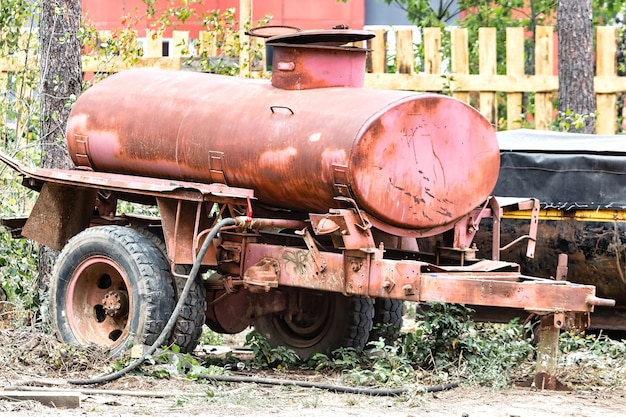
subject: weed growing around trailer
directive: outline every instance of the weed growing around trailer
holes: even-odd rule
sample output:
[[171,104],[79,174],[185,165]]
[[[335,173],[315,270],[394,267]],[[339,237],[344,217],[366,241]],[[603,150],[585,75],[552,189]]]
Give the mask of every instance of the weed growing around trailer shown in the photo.
[[[395,344],[389,345],[382,340],[370,342],[364,352],[350,348],[340,348],[328,355],[315,354],[308,358],[298,358],[294,351],[281,346],[273,348],[262,335],[254,331],[236,336],[236,343],[244,343],[246,347],[233,349],[217,349],[207,346],[227,342],[226,338],[206,329],[198,349],[193,354],[181,354],[177,346],[172,346],[155,355],[136,371],[140,375],[161,379],[165,378],[182,377],[195,381],[206,380],[208,376],[221,375],[290,379],[317,377],[341,386],[390,389],[418,387],[455,382],[498,389],[525,384],[534,371],[535,349],[529,325],[524,325],[516,321],[506,324],[475,323],[470,318],[471,309],[459,305],[433,304],[422,314],[404,319],[412,323],[403,330]],[[575,389],[589,383],[610,387],[620,386],[626,379],[626,342],[611,339],[603,335],[578,335],[574,333],[562,333],[561,338],[561,354],[558,378]],[[121,369],[132,360],[125,356],[115,360],[114,370]]]
[[[272,347],[263,336],[253,331],[233,336],[220,335],[206,328],[196,351],[184,355],[174,344],[151,357],[131,375],[158,379],[183,378],[193,381],[206,381],[206,375],[242,375],[292,379],[315,378],[348,387],[391,388],[420,387],[454,382],[499,389],[522,383],[534,373],[535,350],[529,326],[515,321],[507,324],[475,323],[470,318],[471,309],[458,305],[434,304],[418,315],[410,314],[405,317],[406,324],[395,344],[387,345],[382,340],[370,342],[364,352],[349,348],[337,349],[328,355],[316,354],[308,358],[298,358],[294,352],[284,347]],[[13,330],[21,335],[15,340],[24,342],[10,344],[3,349],[4,362],[18,372],[40,372],[40,377],[81,378],[105,374],[121,369],[133,360],[128,353],[113,359],[100,349],[85,349],[61,344],[52,337],[30,330]],[[560,365],[556,377],[573,388],[595,385],[611,388],[623,386],[626,381],[626,343],[600,335],[581,335],[563,332],[560,339]],[[37,340],[28,343],[29,333]],[[30,343],[38,347],[31,350]]]
[[[0,401],[0,415],[27,417],[34,413],[66,417],[77,415],[153,415],[158,417],[191,415],[256,416],[292,415],[318,417],[329,415],[386,415],[390,417],[413,415],[440,417],[465,414],[487,416],[518,415],[522,417],[554,415],[556,408],[562,416],[595,415],[614,416],[623,415],[626,379],[626,343],[600,335],[579,335],[564,332],[561,337],[561,355],[557,377],[574,389],[573,393],[540,392],[527,388],[510,388],[511,383],[518,385],[534,372],[534,349],[525,327],[517,322],[499,325],[475,323],[468,319],[463,306],[432,306],[421,317],[409,312],[404,328],[394,345],[372,342],[364,353],[342,348],[327,356],[317,355],[304,362],[283,350],[274,350],[258,335],[247,333],[236,335],[220,335],[205,329],[199,347],[191,354],[181,354],[174,345],[155,354],[139,368],[119,379],[106,384],[87,388],[99,392],[83,396],[81,410],[37,409],[35,405],[22,404],[21,409],[6,401]],[[31,327],[0,330],[0,379],[4,387],[29,385],[55,391],[55,381],[65,390],[79,390],[83,388],[63,383],[64,379],[80,379],[107,374],[132,362],[129,354],[113,359],[103,350],[67,346]],[[365,396],[312,387],[270,385],[261,381],[273,380],[370,390],[398,390],[403,393],[392,397]],[[425,386],[461,381],[459,389],[428,394]],[[440,326],[450,321],[450,309],[461,318],[445,331]],[[206,375],[232,379],[219,381]],[[246,337],[253,346],[243,347]]]
[[525,337],[525,326],[515,321],[508,324],[475,323],[470,319],[471,309],[460,305],[442,304],[431,304],[426,311],[416,316],[410,330],[401,333],[396,345],[386,345],[382,340],[369,343],[365,352],[358,352],[351,349],[339,349],[329,357],[325,355],[314,355],[308,364],[315,369],[339,372],[346,383],[357,385],[399,386],[426,381],[430,383],[445,383],[453,381],[462,381],[499,388],[511,385],[517,369],[528,368],[527,364],[532,363],[534,351],[531,339]]

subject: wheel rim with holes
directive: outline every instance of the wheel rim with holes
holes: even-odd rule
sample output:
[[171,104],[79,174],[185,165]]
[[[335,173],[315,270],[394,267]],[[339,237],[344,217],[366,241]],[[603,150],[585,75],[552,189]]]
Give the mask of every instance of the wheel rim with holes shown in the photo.
[[364,347],[372,327],[372,322],[374,311],[373,300],[361,297],[346,297],[339,293],[317,292],[293,289],[289,293],[288,307],[283,311],[262,316],[257,318],[254,323],[255,330],[264,335],[271,346],[283,346],[293,349],[300,358],[304,359],[315,353],[329,354],[336,349],[342,347],[348,347],[359,349]]
[[128,335],[128,324],[129,314],[132,310],[132,294],[128,280],[125,273],[117,263],[103,256],[94,256],[87,259],[78,267],[70,278],[67,297],[67,311],[69,324],[80,343],[94,343],[104,346],[114,346]]
[[298,312],[294,314],[290,314],[286,312],[274,315],[272,319],[276,330],[284,342],[293,347],[298,348],[307,348],[313,346],[323,339],[328,332],[332,321],[331,318],[334,313],[334,303],[330,302],[330,293],[324,293],[303,297],[300,293],[302,298],[299,303],[300,308]]
[[141,344],[150,345],[156,341],[174,310],[175,304],[174,288],[169,264],[160,251],[151,241],[133,229],[119,226],[99,226],[84,230],[69,240],[58,256],[50,281],[50,323],[53,331],[64,343],[82,345],[96,345],[108,348],[111,356],[117,356],[131,346]]

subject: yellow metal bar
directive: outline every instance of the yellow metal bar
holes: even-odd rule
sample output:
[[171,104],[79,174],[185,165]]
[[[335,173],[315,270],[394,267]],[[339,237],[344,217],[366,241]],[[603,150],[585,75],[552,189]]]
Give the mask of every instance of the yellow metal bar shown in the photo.
[[[569,220],[586,221],[609,222],[615,221],[622,222],[626,222],[626,210],[610,209],[586,210],[570,210],[548,209],[542,209],[539,213],[539,220]],[[511,211],[503,213],[502,218],[513,219],[527,219],[531,217],[529,211],[521,210]]]

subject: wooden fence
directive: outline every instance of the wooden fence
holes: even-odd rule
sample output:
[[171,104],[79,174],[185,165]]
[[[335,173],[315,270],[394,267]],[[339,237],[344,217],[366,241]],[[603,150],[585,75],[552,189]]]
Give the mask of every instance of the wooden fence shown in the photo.
[[[372,49],[369,68],[365,81],[367,87],[376,88],[437,92],[450,92],[462,101],[471,102],[498,128],[514,129],[524,127],[522,120],[533,120],[535,129],[549,129],[555,117],[553,99],[558,93],[558,78],[555,74],[555,55],[554,28],[540,25],[537,29],[534,55],[535,61],[535,74],[524,74],[524,28],[506,28],[506,39],[497,39],[495,28],[479,28],[479,61],[477,74],[470,74],[470,59],[467,28],[450,28],[451,54],[449,61],[444,60],[442,52],[442,31],[438,28],[423,28],[420,36],[423,43],[423,71],[416,73],[413,34],[418,28],[395,31],[395,67],[398,72],[388,73],[388,47],[385,30],[374,30],[377,36],[366,45]],[[617,31],[615,27],[596,27],[596,64],[595,87],[597,106],[597,134],[614,134],[617,130],[617,106],[618,94],[626,91],[626,77],[617,76]],[[169,57],[162,57],[162,38],[158,36],[145,36],[144,55],[133,63],[132,67],[151,66],[182,70],[184,58],[181,53],[189,42],[189,32],[175,31],[170,42]],[[83,72],[116,72],[129,68],[129,63],[120,57],[106,58],[88,55],[83,57]],[[497,74],[497,42],[506,42],[506,74]],[[528,111],[522,108],[523,96],[529,93],[534,93],[534,113],[530,118],[523,115]],[[0,72],[16,71],[16,64],[0,57]],[[201,48],[211,49],[211,33],[205,32],[200,34]],[[506,106],[506,121],[499,127],[498,102]]]
[[[396,65],[398,73],[385,73],[386,63],[384,44],[384,31],[379,31],[372,42],[371,71],[366,77],[367,87],[439,92],[450,91],[456,97],[468,103],[471,92],[479,95],[477,107],[495,126],[498,122],[497,93],[506,94],[506,129],[522,128],[522,100],[524,93],[535,93],[533,118],[536,129],[549,129],[555,115],[551,99],[558,93],[558,77],[554,75],[555,53],[554,31],[552,27],[542,26],[537,28],[534,56],[535,60],[535,74],[524,74],[524,28],[506,28],[506,39],[497,40],[495,28],[479,28],[479,74],[470,74],[468,39],[467,29],[459,28],[451,29],[451,56],[449,71],[442,71],[442,56],[441,52],[442,34],[438,28],[427,28],[423,29],[424,73],[414,74],[414,56],[411,30],[396,31]],[[618,93],[626,92],[626,77],[617,76],[617,43],[615,27],[596,27],[596,75],[594,80],[597,104],[597,134],[614,134],[617,129],[617,105]],[[506,42],[506,75],[496,74],[497,59],[496,45],[499,41]]]

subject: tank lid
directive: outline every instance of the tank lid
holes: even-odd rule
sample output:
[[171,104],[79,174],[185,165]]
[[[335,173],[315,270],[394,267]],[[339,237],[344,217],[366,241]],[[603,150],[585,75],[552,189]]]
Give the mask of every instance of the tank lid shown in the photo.
[[367,40],[376,37],[374,33],[362,30],[340,29],[334,29],[330,30],[314,30],[283,34],[271,37],[265,42],[270,45],[275,44],[308,45],[312,44],[326,46],[340,46],[349,43]]
[[276,36],[291,34],[296,33],[301,31],[301,29],[297,27],[292,26],[280,25],[268,25],[266,26],[261,26],[253,28],[246,32],[247,35],[262,38],[270,38]]

